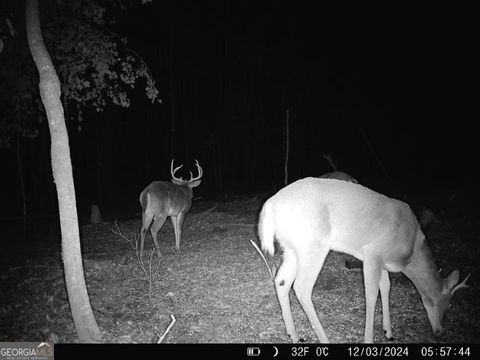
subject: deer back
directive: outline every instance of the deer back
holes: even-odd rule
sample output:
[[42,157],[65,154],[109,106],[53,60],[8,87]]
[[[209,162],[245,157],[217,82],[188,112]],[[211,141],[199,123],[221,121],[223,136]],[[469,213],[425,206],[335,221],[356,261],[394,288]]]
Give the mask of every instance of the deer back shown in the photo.
[[405,261],[412,253],[419,228],[416,218],[408,205],[398,200],[389,198],[358,184],[339,180],[320,178],[306,178],[293,183],[281,190],[269,200],[275,215],[275,235],[280,244],[297,251],[309,248],[303,241],[314,241],[333,250],[348,253],[361,259],[364,246],[376,247],[386,263],[395,267],[395,263]]
[[191,206],[193,192],[191,187],[187,184],[179,185],[164,181],[155,181],[145,188],[145,189],[140,196],[140,201],[143,211],[148,211],[149,213],[158,214],[162,213],[168,216],[176,216],[180,213],[189,211]]

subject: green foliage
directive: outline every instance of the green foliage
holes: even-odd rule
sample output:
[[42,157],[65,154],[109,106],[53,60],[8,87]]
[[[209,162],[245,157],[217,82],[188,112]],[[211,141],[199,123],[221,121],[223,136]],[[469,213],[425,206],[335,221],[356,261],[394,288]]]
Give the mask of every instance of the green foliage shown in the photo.
[[[118,9],[107,7],[99,2],[93,1],[57,0],[59,1],[41,2],[42,30],[45,42],[54,63],[62,85],[62,98],[68,120],[82,121],[82,111],[89,107],[102,112],[109,103],[129,108],[131,100],[131,91],[136,85],[143,84],[145,88],[145,95],[152,103],[160,101],[154,80],[146,64],[138,54],[127,47],[127,40],[119,36],[109,29],[114,23],[111,17]],[[24,136],[35,136],[38,132],[39,123],[46,119],[38,90],[38,77],[26,43],[22,9],[14,9],[16,16],[14,20],[1,19],[3,24],[1,34],[3,50],[0,55],[0,128],[5,135],[0,141],[0,145],[9,143],[14,132],[20,129]],[[18,37],[8,36],[16,31],[20,33]]]

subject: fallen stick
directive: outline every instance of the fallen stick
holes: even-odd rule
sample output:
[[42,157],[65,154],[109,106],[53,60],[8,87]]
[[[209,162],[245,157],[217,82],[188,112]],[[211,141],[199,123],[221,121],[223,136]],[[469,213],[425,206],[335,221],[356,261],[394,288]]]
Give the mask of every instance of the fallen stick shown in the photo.
[[[157,344],[158,344],[162,343],[165,337],[172,327],[176,321],[175,317],[172,315],[169,316],[173,319],[165,331],[161,337],[160,335],[158,342],[157,340]],[[158,336],[158,333],[157,334]]]
[[259,248],[257,244],[252,240],[250,239],[251,244],[253,245],[264,261],[268,270],[270,274],[270,278],[273,280],[274,279],[274,275],[263,253]]

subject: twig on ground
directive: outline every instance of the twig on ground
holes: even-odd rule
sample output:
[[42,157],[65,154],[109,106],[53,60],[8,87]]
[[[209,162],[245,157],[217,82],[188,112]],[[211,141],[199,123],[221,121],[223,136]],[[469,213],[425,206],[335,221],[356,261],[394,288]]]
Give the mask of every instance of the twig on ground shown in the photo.
[[264,261],[268,270],[270,274],[270,278],[273,280],[274,279],[274,275],[263,253],[259,248],[257,244],[252,240],[250,239],[251,244],[253,245]]
[[158,262],[154,267],[153,264],[154,249],[153,248],[149,256],[148,269],[140,255],[140,252],[138,248],[138,241],[141,234],[131,236],[136,239],[134,240],[124,235],[123,234],[116,220],[114,223],[117,230],[109,229],[110,231],[126,240],[131,246],[134,251],[137,261],[141,269],[144,273],[146,278],[149,285],[149,293],[151,297],[152,291],[154,277],[157,275],[160,265],[161,258],[158,258]]
[[214,209],[218,207],[218,204],[215,204],[213,207],[201,213],[200,213],[193,218],[192,221],[186,221],[184,225],[184,229],[188,229],[192,224],[194,219],[195,223],[197,223],[210,212],[214,210]]
[[[157,345],[158,344],[162,343],[165,337],[172,327],[176,321],[175,317],[172,315],[170,315],[170,316],[172,320],[171,322],[163,334],[164,335],[159,336],[159,340],[157,341]],[[157,334],[158,336],[158,333]]]
[[206,214],[212,211],[218,207],[218,203],[216,204],[211,208],[203,212],[203,214]]
[[116,231],[110,228],[109,229],[111,232],[121,237],[127,241],[135,250],[136,246],[136,243],[133,242],[132,239],[131,239],[124,235],[123,234],[116,220],[115,219],[114,224],[117,230]]

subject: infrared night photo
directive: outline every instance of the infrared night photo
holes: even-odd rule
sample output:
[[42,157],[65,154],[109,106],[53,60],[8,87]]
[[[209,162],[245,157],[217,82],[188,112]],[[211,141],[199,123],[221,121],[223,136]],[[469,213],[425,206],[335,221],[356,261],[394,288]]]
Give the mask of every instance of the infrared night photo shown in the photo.
[[[245,344],[240,355],[267,358],[263,346],[277,344],[269,358],[294,343],[326,344],[387,344],[392,347],[422,344],[424,356],[470,356],[470,347],[480,342],[480,228],[479,139],[476,89],[478,61],[472,8],[380,7],[351,3],[337,8],[323,4],[272,1],[56,0],[1,0],[0,5],[0,347],[13,354],[16,343],[33,354],[51,356],[65,344]],[[333,349],[327,347],[296,348],[313,357]],[[169,347],[156,346],[159,355]]]

